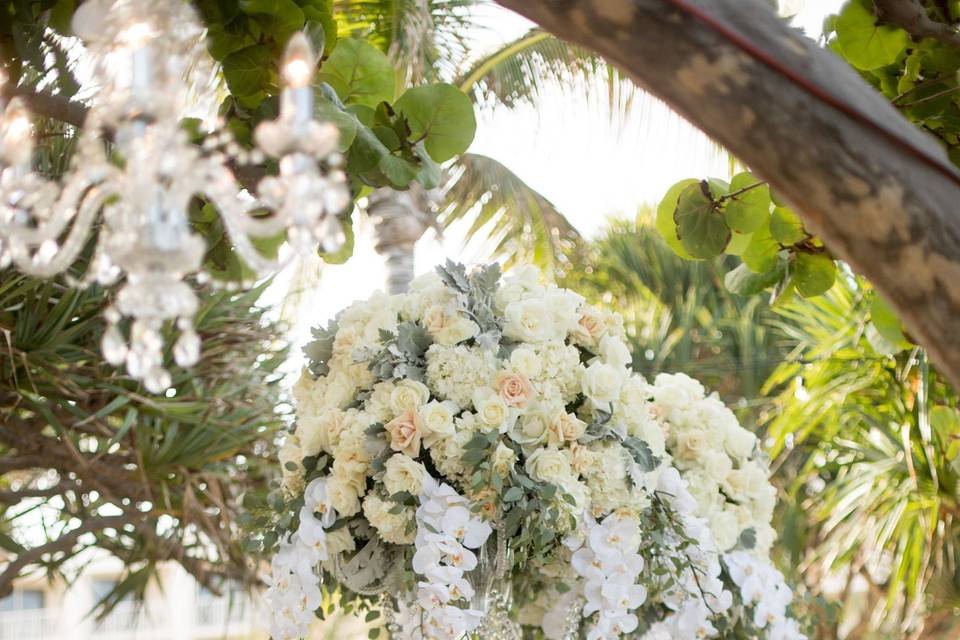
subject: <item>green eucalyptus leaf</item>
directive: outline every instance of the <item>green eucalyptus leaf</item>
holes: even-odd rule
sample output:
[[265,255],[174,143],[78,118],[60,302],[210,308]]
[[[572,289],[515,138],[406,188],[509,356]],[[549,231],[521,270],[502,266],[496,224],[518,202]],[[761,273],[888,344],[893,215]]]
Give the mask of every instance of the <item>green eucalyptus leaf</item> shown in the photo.
[[362,39],[339,40],[327,60],[322,64],[318,78],[323,82],[330,84],[343,102],[375,107],[381,102],[393,100],[395,85],[395,74],[393,66],[387,56],[375,47]]
[[872,70],[894,63],[910,41],[908,34],[902,29],[880,23],[873,10],[872,2],[868,0],[853,0],[847,3],[834,24],[836,32],[836,45],[848,63],[862,70]]
[[798,216],[789,209],[784,207],[776,207],[770,218],[770,232],[772,237],[780,243],[788,246],[802,241],[808,237]]
[[671,186],[661,199],[657,209],[655,227],[668,245],[676,254],[685,259],[694,259],[685,249],[677,234],[677,227],[674,215],[680,194],[687,186],[698,183],[696,179],[683,180]]
[[768,221],[770,208],[770,195],[768,187],[765,183],[753,188],[748,188],[762,182],[747,171],[734,176],[730,183],[729,192],[733,193],[742,189],[749,189],[738,195],[729,197],[724,207],[724,213],[727,224],[733,231],[745,234],[751,233]]
[[812,254],[806,253],[798,253],[795,258],[793,264],[793,278],[796,289],[802,297],[811,297],[823,294],[833,286],[836,278],[836,266],[832,258],[823,253]]
[[409,126],[411,137],[416,141],[423,141],[425,149],[436,162],[443,162],[466,151],[473,139],[476,128],[476,121],[472,103],[468,96],[453,85],[442,83],[413,87],[406,91],[395,104],[396,111],[405,117]]
[[707,182],[702,182],[689,185],[681,191],[674,215],[677,227],[677,233],[684,248],[693,258],[708,259],[721,255],[731,239],[731,232],[717,206]]

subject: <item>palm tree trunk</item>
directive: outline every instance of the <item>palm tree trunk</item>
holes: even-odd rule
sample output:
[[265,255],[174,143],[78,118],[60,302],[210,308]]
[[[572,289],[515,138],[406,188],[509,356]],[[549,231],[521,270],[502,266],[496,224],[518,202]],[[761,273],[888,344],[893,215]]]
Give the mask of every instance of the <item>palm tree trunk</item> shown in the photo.
[[429,215],[426,211],[427,205],[427,198],[420,187],[413,185],[409,191],[399,191],[388,188],[379,188],[369,198],[368,214],[375,220],[376,250],[386,260],[387,274],[387,292],[393,294],[406,292],[414,276],[415,245],[429,225]]

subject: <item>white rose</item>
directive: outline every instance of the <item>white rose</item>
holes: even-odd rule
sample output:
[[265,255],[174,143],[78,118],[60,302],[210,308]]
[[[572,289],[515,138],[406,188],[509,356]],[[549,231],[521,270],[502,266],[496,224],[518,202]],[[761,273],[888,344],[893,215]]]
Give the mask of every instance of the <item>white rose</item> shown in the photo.
[[479,333],[479,327],[472,321],[464,317],[454,305],[433,305],[424,311],[423,322],[424,326],[436,343],[447,346],[451,346],[475,336]]
[[355,479],[334,473],[330,476],[327,483],[327,494],[331,504],[338,513],[340,517],[348,517],[353,515],[360,511],[361,506],[360,499],[360,495],[356,488],[356,484]]
[[397,383],[391,394],[391,408],[395,415],[399,415],[408,410],[412,410],[416,411],[422,405],[426,404],[430,397],[429,389],[422,383],[414,380],[404,379]]
[[297,422],[296,432],[300,441],[304,456],[312,456],[317,455],[322,451],[331,453],[336,445],[346,422],[345,413],[337,409],[331,409],[323,412],[318,415],[302,418]]
[[554,445],[561,446],[566,442],[571,442],[576,440],[582,436],[587,427],[586,423],[575,416],[566,412],[565,408],[561,407],[553,412],[548,425],[548,443]]
[[628,374],[624,368],[605,363],[595,362],[586,369],[583,376],[582,385],[582,392],[602,408],[609,407],[610,403],[619,398],[622,385]]
[[505,432],[509,427],[508,420],[511,416],[511,410],[497,392],[490,388],[485,387],[474,390],[473,403],[481,430],[488,431],[495,429]]
[[383,381],[375,384],[372,392],[365,404],[365,410],[373,416],[374,416],[376,421],[385,423],[394,417],[394,413],[391,404],[391,395],[396,385],[391,381]]
[[720,551],[727,551],[736,545],[739,539],[740,531],[736,516],[732,513],[722,509],[718,509],[711,512],[708,516],[709,527],[714,536],[714,539]]
[[729,457],[726,453],[714,450],[711,450],[704,453],[701,457],[701,462],[704,472],[715,482],[719,484],[723,482],[732,469],[733,465]]
[[757,438],[753,433],[739,426],[737,426],[727,430],[725,434],[725,448],[730,455],[742,460],[750,458],[753,453]]
[[550,285],[547,290],[545,296],[545,301],[552,314],[556,329],[559,334],[556,338],[561,339],[576,328],[578,318],[577,311],[583,302],[583,297],[569,290]]
[[571,468],[567,458],[560,450],[553,448],[539,448],[526,460],[525,469],[529,476],[537,481],[554,483],[562,487],[566,481],[571,480]]
[[450,401],[440,401],[434,400],[429,402],[421,408],[420,413],[421,428],[423,432],[422,437],[424,444],[429,448],[438,439],[447,437],[453,434],[455,429],[454,422],[454,416],[459,410],[456,404]]
[[409,545],[414,542],[416,535],[416,527],[409,526],[414,516],[414,511],[412,507],[405,509],[398,514],[389,513],[395,504],[383,500],[371,494],[363,502],[363,512],[367,520],[378,532],[383,540],[390,543],[402,545]]
[[508,430],[509,437],[525,448],[543,443],[547,439],[550,421],[550,416],[542,411],[536,411],[520,417]]
[[600,338],[605,332],[605,325],[602,317],[599,311],[592,306],[584,305],[579,308],[577,324],[570,332],[572,338],[575,343],[585,347],[591,347],[595,346]]
[[700,429],[692,429],[677,434],[677,443],[675,455],[678,459],[690,461],[695,461],[699,460],[701,456],[705,454],[708,446],[708,438],[706,432]]
[[534,343],[544,342],[553,338],[557,332],[553,315],[543,299],[522,299],[507,305],[504,313],[506,321],[504,328],[504,336],[518,341]]
[[531,379],[538,377],[542,369],[542,364],[540,358],[532,348],[520,346],[514,349],[510,356],[510,368],[514,371]]
[[385,473],[382,481],[387,491],[390,496],[404,490],[414,496],[420,496],[424,479],[428,475],[425,466],[403,454],[394,454],[385,463]]
[[601,338],[599,345],[599,355],[603,361],[616,367],[624,368],[628,368],[632,361],[632,357],[628,348],[624,341],[617,336],[607,335]]
[[502,477],[508,477],[515,464],[516,458],[516,453],[513,449],[502,442],[498,442],[497,448],[495,450],[491,459],[491,468],[495,471]]

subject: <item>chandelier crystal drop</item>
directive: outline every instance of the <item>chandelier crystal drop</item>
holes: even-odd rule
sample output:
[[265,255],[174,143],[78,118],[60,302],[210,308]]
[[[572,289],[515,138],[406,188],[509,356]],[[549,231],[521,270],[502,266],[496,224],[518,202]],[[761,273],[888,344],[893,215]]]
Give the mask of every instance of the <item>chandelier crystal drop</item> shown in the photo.
[[[208,136],[204,145],[194,144],[181,124],[189,103],[188,66],[203,54],[203,29],[193,9],[186,3],[145,0],[88,0],[76,12],[73,26],[93,61],[92,84],[96,88],[69,172],[58,182],[32,171],[32,124],[23,103],[16,97],[0,108],[0,268],[12,263],[25,274],[48,278],[69,268],[81,255],[93,234],[96,244],[84,277],[71,283],[117,285],[114,304],[104,313],[108,325],[101,342],[104,358],[143,382],[148,391],[161,394],[172,384],[165,363],[164,327],[173,325],[179,333],[171,352],[177,365],[188,368],[200,358],[200,339],[192,325],[199,301],[188,276],[203,282],[202,261],[207,248],[203,237],[191,229],[188,213],[191,201],[199,196],[213,205],[238,256],[259,275],[282,266],[256,250],[254,240],[283,234],[297,252],[336,251],[345,239],[337,217],[352,202],[346,175],[339,168],[338,131],[333,124],[315,121],[312,80],[318,61],[305,34],[297,33],[289,41],[280,75],[284,82],[278,119],[260,124],[255,133],[256,150],[244,152],[224,130]],[[254,193],[246,194],[233,169],[266,156],[277,160],[279,174],[261,178]]]

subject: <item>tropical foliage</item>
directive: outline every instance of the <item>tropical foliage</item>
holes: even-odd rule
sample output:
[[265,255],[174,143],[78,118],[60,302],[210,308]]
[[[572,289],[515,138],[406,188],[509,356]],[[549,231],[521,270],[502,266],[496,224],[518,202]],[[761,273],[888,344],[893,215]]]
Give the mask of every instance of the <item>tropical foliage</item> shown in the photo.
[[725,257],[696,262],[685,260],[675,254],[652,226],[652,212],[646,208],[633,220],[612,220],[602,234],[581,251],[569,254],[569,266],[562,281],[580,283],[581,290],[591,299],[614,307],[624,316],[633,358],[633,368],[650,378],[663,371],[682,370],[695,376],[729,402],[742,406],[756,403],[761,387],[782,356],[778,336],[769,323],[772,318],[768,305],[760,296],[747,298],[730,293],[720,284],[733,258]]
[[216,592],[226,579],[252,585],[257,576],[237,542],[238,493],[266,482],[267,468],[261,463],[282,420],[276,408],[285,350],[277,327],[255,306],[261,287],[241,294],[210,290],[196,320],[206,348],[202,362],[191,370],[174,370],[173,389],[163,398],[142,393],[137,384],[102,362],[99,346],[104,327],[100,315],[107,298],[100,287],[78,292],[62,281],[43,281],[0,270],[0,329],[4,343],[0,366],[0,499],[3,507],[0,546],[11,558],[0,575],[0,595],[8,594],[13,580],[24,571],[43,571],[53,576],[72,565],[72,559],[89,547],[100,547],[123,561],[126,573],[104,603],[108,607],[130,593],[139,593],[155,573],[158,561],[179,561],[200,583]]
[[[870,338],[869,312],[874,295],[862,280],[843,278],[828,294],[808,300],[797,299],[779,309],[778,328],[792,346],[790,357],[768,380],[765,391],[775,391],[768,413],[767,432],[788,503],[783,513],[782,540],[790,562],[802,569],[811,592],[839,599],[847,614],[852,637],[871,637],[871,631],[886,637],[953,637],[960,594],[957,513],[959,416],[956,393],[927,365],[922,352],[915,348],[893,356],[877,350]],[[824,628],[817,637],[833,637],[835,631]]]

